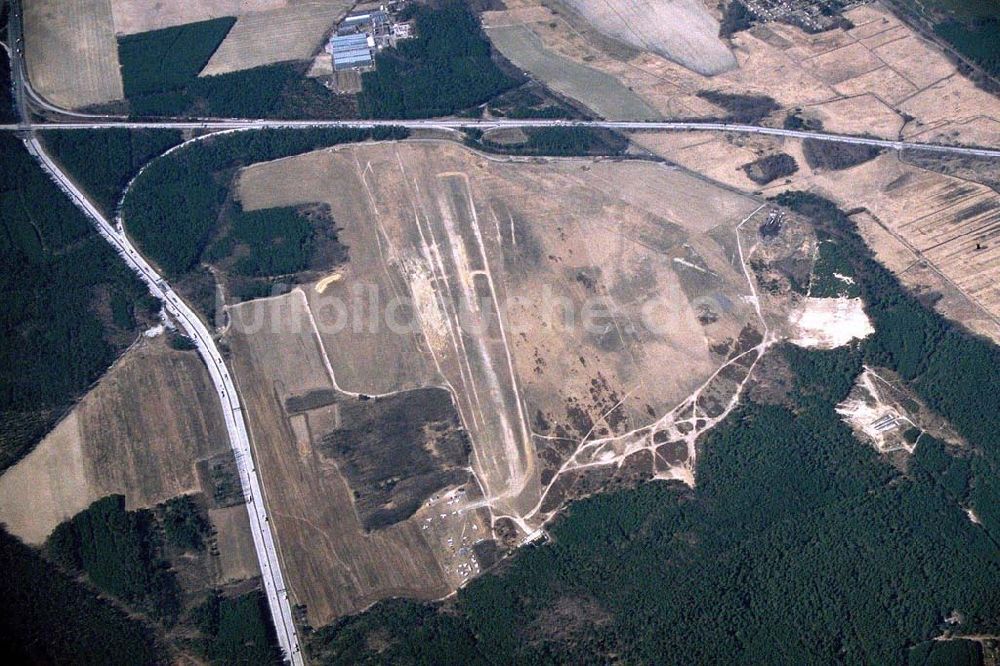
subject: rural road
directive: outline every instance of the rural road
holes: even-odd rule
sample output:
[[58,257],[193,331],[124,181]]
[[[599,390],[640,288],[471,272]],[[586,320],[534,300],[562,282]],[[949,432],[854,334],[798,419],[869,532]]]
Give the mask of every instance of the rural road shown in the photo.
[[1000,159],[1000,149],[900,141],[851,135],[706,121],[638,121],[516,120],[504,119],[482,120],[454,119],[401,120],[321,120],[217,119],[140,121],[124,120],[108,120],[95,118],[85,122],[60,122],[0,124],[0,131],[88,130],[117,128],[140,129],[239,130],[270,129],[349,128],[368,128],[393,126],[411,129],[441,129],[450,130],[473,129],[566,127],[599,128],[622,131],[702,131],[765,135],[879,147],[894,150],[916,150]]

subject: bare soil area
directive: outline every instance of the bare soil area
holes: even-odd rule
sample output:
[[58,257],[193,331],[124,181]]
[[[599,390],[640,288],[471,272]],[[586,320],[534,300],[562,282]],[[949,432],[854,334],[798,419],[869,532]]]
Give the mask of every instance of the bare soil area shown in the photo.
[[112,14],[112,0],[25,0],[23,7],[25,59],[30,79],[35,90],[53,104],[67,108],[79,108],[120,99],[124,96]]

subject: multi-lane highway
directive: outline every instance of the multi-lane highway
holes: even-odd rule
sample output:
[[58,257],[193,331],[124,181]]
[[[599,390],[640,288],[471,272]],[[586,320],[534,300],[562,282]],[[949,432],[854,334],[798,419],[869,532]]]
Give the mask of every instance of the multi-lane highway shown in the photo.
[[140,121],[95,119],[86,121],[7,124],[0,125],[0,130],[13,131],[83,130],[109,128],[155,129],[232,130],[334,128],[364,128],[398,126],[413,129],[443,129],[447,130],[509,128],[574,127],[602,128],[620,131],[701,131],[765,135],[871,146],[894,150],[919,150],[1000,159],[1000,149],[882,139],[872,137],[708,121],[593,121],[529,119],[520,120],[500,119],[483,120],[471,119],[385,120],[322,120],[216,119]]
[[267,515],[265,498],[254,462],[240,402],[231,376],[208,328],[138,252],[124,233],[115,228],[75,185],[43,149],[34,137],[24,141],[28,151],[80,209],[91,218],[102,237],[112,245],[123,260],[146,284],[152,293],[162,301],[167,311],[194,342],[207,367],[220,401],[231,446],[234,454],[250,520],[252,534],[264,585],[279,642],[291,664],[303,664],[301,651],[275,543]]
[[[134,247],[122,229],[117,229],[90,201],[44,150],[32,131],[34,127],[21,125],[27,150],[70,198],[94,223],[99,233],[148,287],[151,293],[161,301],[168,312],[195,344],[208,370],[220,402],[246,505],[263,584],[278,642],[287,661],[296,666],[305,663],[301,649],[275,541],[267,514],[266,499],[254,461],[243,413],[234,382],[208,328]],[[32,90],[24,64],[20,2],[10,2],[7,51],[10,56],[14,105],[19,117],[25,120],[31,118],[31,106],[97,123],[107,118],[67,112],[49,104]]]

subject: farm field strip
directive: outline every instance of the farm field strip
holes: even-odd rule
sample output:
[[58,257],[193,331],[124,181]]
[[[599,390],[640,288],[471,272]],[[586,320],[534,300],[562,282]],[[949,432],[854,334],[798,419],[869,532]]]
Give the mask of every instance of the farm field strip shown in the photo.
[[111,10],[111,0],[24,0],[23,19],[25,62],[32,81],[41,95],[60,107],[77,108],[121,99],[124,94],[119,69],[119,63]]

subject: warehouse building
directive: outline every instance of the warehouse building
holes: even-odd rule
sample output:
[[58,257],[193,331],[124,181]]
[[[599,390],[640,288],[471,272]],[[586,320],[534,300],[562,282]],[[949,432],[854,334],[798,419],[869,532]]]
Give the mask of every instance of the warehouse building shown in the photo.
[[369,67],[373,64],[372,56],[373,40],[367,35],[363,33],[344,35],[337,35],[331,38],[329,48],[332,55],[334,71],[339,71]]

